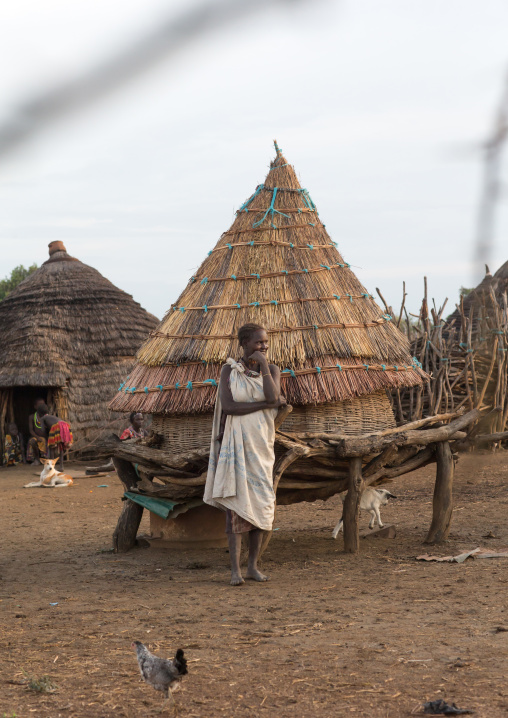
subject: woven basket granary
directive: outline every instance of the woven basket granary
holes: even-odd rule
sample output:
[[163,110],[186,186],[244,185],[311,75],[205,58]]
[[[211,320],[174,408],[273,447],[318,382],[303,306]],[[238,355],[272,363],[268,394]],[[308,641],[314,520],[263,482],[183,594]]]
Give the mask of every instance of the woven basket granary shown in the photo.
[[239,327],[250,321],[266,326],[269,336],[269,359],[281,368],[282,391],[294,409],[283,428],[294,431],[328,431],[358,434],[394,426],[394,419],[385,390],[420,385],[425,375],[411,358],[407,340],[364,288],[331,240],[308,191],[300,186],[294,170],[276,144],[276,155],[264,183],[242,204],[230,229],[221,236],[166,316],[137,353],[137,363],[109,406],[115,411],[145,411],[154,414],[153,428],[175,451],[199,447],[210,440],[211,420],[221,368],[229,356],[237,358],[241,354],[236,336]]

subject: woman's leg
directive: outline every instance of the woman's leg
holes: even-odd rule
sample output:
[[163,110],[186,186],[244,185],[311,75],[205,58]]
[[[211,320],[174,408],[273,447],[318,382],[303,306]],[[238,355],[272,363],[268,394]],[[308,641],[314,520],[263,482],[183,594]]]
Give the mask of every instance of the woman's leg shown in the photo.
[[264,575],[258,570],[257,565],[258,560],[265,532],[260,529],[254,529],[249,532],[249,547],[248,566],[246,576],[248,578],[256,581],[263,582],[269,580],[268,576]]
[[236,586],[244,583],[244,579],[242,578],[240,564],[240,559],[242,544],[242,534],[228,533],[228,539],[231,567],[231,585]]

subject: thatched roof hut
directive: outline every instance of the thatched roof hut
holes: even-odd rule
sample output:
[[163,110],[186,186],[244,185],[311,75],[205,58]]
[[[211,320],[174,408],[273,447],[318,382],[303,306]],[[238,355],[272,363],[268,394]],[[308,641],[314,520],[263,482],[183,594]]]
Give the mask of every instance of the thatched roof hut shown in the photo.
[[276,155],[265,180],[241,206],[230,229],[223,234],[162,321],[138,352],[136,365],[109,406],[116,411],[144,411],[154,414],[153,428],[176,448],[191,448],[209,441],[211,419],[221,367],[229,356],[238,357],[237,329],[244,323],[255,321],[267,327],[270,339],[270,360],[282,368],[282,390],[294,410],[283,427],[293,430],[336,431],[339,425],[346,433],[360,433],[394,426],[394,419],[385,390],[420,385],[424,375],[410,357],[408,342],[363,286],[332,241],[308,191],[300,186],[295,172],[276,145]]
[[[480,325],[485,321],[492,318],[496,311],[502,311],[505,303],[505,298],[508,293],[508,260],[492,275],[487,264],[485,276],[478,286],[463,298],[462,305],[464,315],[472,320],[472,331],[474,341],[481,338],[475,336],[480,329]],[[459,306],[447,319],[444,329],[445,336],[449,336],[452,331],[460,337],[462,325],[462,313]]]
[[33,400],[39,396],[47,400],[60,417],[70,421],[77,447],[84,444],[112,419],[107,404],[110,397],[112,384],[118,383],[132,365],[136,349],[159,321],[146,311],[129,295],[116,287],[96,270],[68,255],[62,241],[49,244],[49,259],[34,273],[27,278],[0,303],[0,433],[4,430],[5,421],[16,421],[22,431],[26,432],[28,415],[33,411]]

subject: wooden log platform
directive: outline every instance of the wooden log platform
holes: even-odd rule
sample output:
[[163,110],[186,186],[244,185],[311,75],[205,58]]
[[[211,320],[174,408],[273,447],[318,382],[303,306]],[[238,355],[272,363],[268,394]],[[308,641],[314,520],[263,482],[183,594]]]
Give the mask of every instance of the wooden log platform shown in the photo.
[[[426,541],[435,543],[446,540],[450,525],[452,508],[453,452],[450,442],[455,446],[466,437],[465,429],[478,420],[481,411],[474,409],[468,412],[461,411],[433,416],[397,428],[360,436],[346,436],[339,434],[323,434],[276,432],[276,445],[279,451],[272,474],[278,504],[325,499],[347,489],[344,507],[344,545],[347,552],[356,553],[359,549],[358,517],[361,494],[365,486],[375,486],[433,462],[437,463],[436,485],[434,494],[432,523]],[[133,486],[147,495],[162,496],[180,501],[202,496],[206,477],[209,449],[201,448],[179,453],[151,446],[144,440],[120,441],[114,434],[102,444],[112,454],[119,477],[127,490]],[[120,551],[134,547],[143,509],[127,500],[114,535],[114,549]],[[264,548],[271,537],[268,533]]]

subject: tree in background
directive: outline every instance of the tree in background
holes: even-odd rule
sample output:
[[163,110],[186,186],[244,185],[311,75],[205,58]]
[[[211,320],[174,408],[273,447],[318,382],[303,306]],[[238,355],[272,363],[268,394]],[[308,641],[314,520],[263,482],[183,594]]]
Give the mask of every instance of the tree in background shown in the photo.
[[18,284],[38,269],[38,265],[34,264],[26,268],[22,265],[15,267],[11,272],[10,277],[6,277],[2,280],[0,280],[0,301],[6,298],[9,293],[18,286]]
[[465,297],[467,296],[473,291],[474,287],[473,288],[469,288],[462,286],[460,288],[460,297]]

